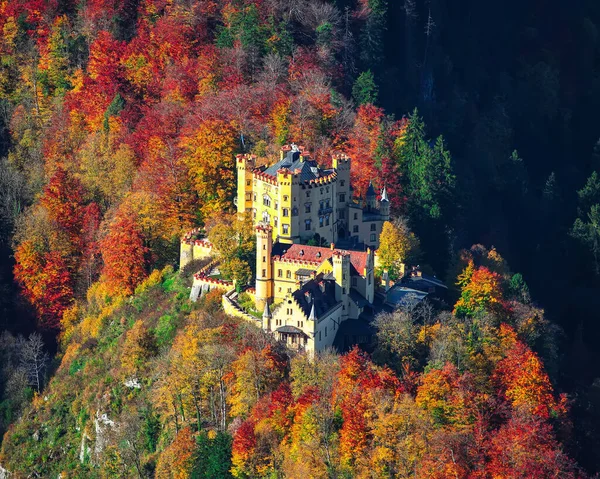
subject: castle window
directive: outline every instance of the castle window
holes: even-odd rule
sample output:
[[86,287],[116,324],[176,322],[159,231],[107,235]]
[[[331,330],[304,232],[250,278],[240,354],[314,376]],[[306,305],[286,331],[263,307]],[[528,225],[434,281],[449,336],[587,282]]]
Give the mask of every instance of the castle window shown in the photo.
[[257,210],[253,209],[253,219],[256,219],[256,211]]
[[368,283],[370,286],[372,279],[371,273],[370,272],[368,275]]
[[263,212],[262,218],[263,222],[268,223],[270,222],[270,216],[267,212]]
[[246,183],[247,186],[250,186],[251,185],[251,181],[249,180],[247,180]]
[[266,256],[263,256],[262,259],[263,263],[266,262]]
[[358,218],[358,213],[354,213],[354,220],[357,220]]
[[[282,274],[282,269],[278,269],[278,277],[282,277],[283,273]],[[281,291],[281,288],[280,289]]]
[[327,327],[325,327],[325,337],[327,337]]
[[340,194],[339,199],[340,203],[346,202],[345,201],[345,194]]
[[319,331],[319,341],[321,341],[321,331]]
[[263,250],[266,250],[266,244],[263,244]]
[[305,229],[306,231],[310,231],[311,229],[311,220],[309,219],[307,220],[305,220]]
[[324,193],[324,189],[322,188],[320,188],[320,194],[322,195]]
[[372,223],[370,227],[371,232],[372,231],[376,231],[376,224],[374,223]]
[[343,187],[345,186],[345,180],[341,180],[340,182],[340,186]]
[[278,217],[274,217],[274,226],[277,227],[278,225]]
[[279,209],[279,205],[278,202],[275,202],[275,209],[278,210]]
[[330,223],[330,217],[328,214],[326,217],[326,225],[328,226]]
[[309,198],[310,198],[310,191],[306,191],[306,197]]
[[324,217],[319,217],[319,226],[322,227],[324,226]]
[[262,272],[262,276],[263,278],[266,277],[266,269],[263,269]]
[[283,234],[287,235],[288,233],[289,235],[289,225],[285,224],[283,226],[282,224],[283,230]]
[[282,289],[280,286],[278,289],[278,293],[279,291],[281,294]]
[[354,225],[353,228],[353,233],[357,233],[359,232],[359,228],[358,225]]
[[263,205],[269,207],[271,206],[271,200],[269,196],[268,195],[264,195],[263,198]]
[[305,211],[306,213],[310,213],[311,211],[311,205],[310,203],[306,203],[305,206]]
[[287,292],[290,293],[292,292],[292,288],[290,286],[290,289],[289,287]]
[[289,209],[287,208],[283,208],[283,215],[284,217],[288,217],[289,215]]
[[319,203],[319,207],[321,211],[322,210],[324,209],[324,201],[321,200]]
[[371,242],[375,242],[376,240],[376,236],[375,234],[371,234],[370,236],[370,240]]
[[286,202],[290,201],[289,200],[289,196],[288,195],[284,195],[283,197],[283,201]]
[[250,201],[252,197],[251,193],[249,191],[247,194],[246,192],[245,199],[248,201]]
[[289,278],[287,279],[291,278],[291,270],[287,270],[286,273],[286,278]]
[[329,193],[329,186],[327,186],[326,189],[326,193]]
[[330,201],[328,198],[326,201],[326,208],[330,208]]
[[257,195],[255,192],[253,195],[253,200],[255,203],[257,199]]

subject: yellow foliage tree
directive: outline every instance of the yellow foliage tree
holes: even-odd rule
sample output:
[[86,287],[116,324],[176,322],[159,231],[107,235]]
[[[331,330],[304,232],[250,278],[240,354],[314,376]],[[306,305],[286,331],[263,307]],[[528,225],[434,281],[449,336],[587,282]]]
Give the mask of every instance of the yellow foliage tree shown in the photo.
[[200,201],[202,214],[206,215],[218,211],[225,211],[230,208],[235,189],[234,159],[236,130],[232,124],[222,121],[203,121],[192,135],[183,139],[181,145],[184,150],[183,160],[188,167],[190,177]]
[[131,329],[127,332],[121,358],[121,364],[124,375],[132,375],[137,373],[148,359],[154,356],[158,352],[155,338],[153,333],[144,325],[143,321],[138,320]]
[[392,222],[386,221],[383,225],[382,232],[380,236],[380,246],[377,252],[379,267],[384,270],[388,270],[394,277],[402,273],[402,265],[415,256],[419,248],[419,240],[409,228],[406,221],[402,219],[398,219]]

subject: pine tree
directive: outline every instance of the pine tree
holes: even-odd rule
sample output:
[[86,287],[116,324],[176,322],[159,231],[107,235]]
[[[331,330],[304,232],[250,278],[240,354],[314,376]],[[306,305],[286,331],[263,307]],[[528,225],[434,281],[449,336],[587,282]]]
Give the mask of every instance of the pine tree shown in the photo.
[[355,101],[359,106],[367,103],[376,104],[378,96],[378,88],[375,82],[373,74],[370,69],[360,74],[353,87],[352,91],[352,95]]

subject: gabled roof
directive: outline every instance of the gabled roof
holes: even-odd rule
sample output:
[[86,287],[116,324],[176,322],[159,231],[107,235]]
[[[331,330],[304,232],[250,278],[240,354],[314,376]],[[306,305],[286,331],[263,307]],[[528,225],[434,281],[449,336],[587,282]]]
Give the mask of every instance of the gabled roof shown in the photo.
[[301,286],[301,288],[293,292],[292,295],[301,308],[305,316],[309,318],[314,307],[314,314],[317,319],[338,303],[335,298],[335,286],[333,282],[324,280],[320,277],[317,279],[309,280]]
[[[292,244],[281,252],[278,258],[274,259],[305,261],[317,265],[321,264],[325,261],[331,259],[335,250],[329,248],[312,246],[297,244]],[[350,255],[350,262],[356,271],[352,272],[362,276],[366,267],[368,259],[368,253],[357,251],[343,251]]]
[[349,296],[352,301],[360,308],[363,308],[369,304],[369,303],[366,298],[363,297],[359,292],[352,288],[351,288],[349,292]]
[[277,172],[281,169],[287,169],[292,173],[298,175],[300,181],[303,182],[312,180],[332,174],[334,170],[322,170],[315,161],[310,159],[306,159],[300,160],[300,151],[289,151],[283,159],[265,169],[262,173],[277,178]]

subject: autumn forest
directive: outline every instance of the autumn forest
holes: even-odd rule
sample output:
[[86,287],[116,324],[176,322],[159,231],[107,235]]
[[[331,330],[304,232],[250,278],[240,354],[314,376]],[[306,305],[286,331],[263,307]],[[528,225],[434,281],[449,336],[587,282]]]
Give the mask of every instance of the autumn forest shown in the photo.
[[[459,478],[463,479],[590,478],[600,475],[600,175],[600,7],[594,0],[566,3],[510,0],[496,5],[464,0],[0,0],[0,478],[298,478]],[[399,264],[417,265],[446,284],[448,294],[374,315],[370,345],[308,355],[292,351],[254,324],[225,314],[219,289],[189,301],[194,274],[206,264],[196,260],[179,269],[180,238],[195,227],[207,231],[219,257],[222,277],[251,285],[256,241],[247,219],[235,216],[236,154],[252,154],[261,166],[278,159],[282,145],[303,144],[323,168],[331,168],[331,153],[342,152],[352,158],[351,180],[355,201],[362,202],[370,184],[389,195],[391,219],[383,229],[379,259],[395,280],[401,277]]]

